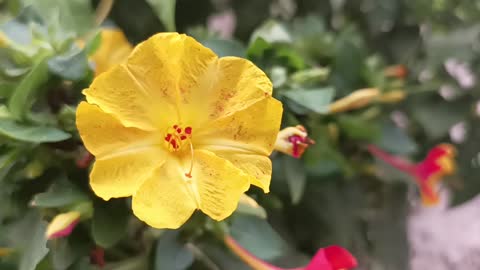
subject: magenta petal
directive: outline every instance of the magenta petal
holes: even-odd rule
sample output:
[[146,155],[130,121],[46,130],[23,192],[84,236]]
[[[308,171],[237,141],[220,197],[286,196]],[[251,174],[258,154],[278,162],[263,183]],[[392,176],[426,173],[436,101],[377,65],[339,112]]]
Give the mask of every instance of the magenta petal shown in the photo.
[[352,269],[358,265],[357,261],[353,255],[345,249],[339,246],[328,246],[330,247],[323,248],[318,251],[317,252],[305,270],[329,270]]
[[63,229],[57,232],[56,232],[49,236],[49,239],[53,239],[62,238],[68,236],[72,233],[73,229],[75,228],[79,221],[80,220],[76,220]]

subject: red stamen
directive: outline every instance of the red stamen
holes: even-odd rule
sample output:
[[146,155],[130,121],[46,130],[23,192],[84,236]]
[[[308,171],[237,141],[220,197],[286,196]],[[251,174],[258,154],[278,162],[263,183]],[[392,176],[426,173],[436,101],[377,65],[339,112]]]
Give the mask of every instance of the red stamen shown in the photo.
[[183,135],[179,138],[182,140],[188,139],[187,138],[187,136]]
[[166,138],[165,136],[165,141],[170,142],[172,135],[173,134],[167,134]]
[[182,129],[180,128],[178,128],[176,129],[177,133],[181,133],[182,131]]
[[293,144],[292,153],[293,157],[298,158],[300,158],[308,146],[311,145],[315,144],[315,141],[314,141],[308,137],[302,137],[298,135],[293,135],[288,138],[288,141]]
[[175,130],[178,126],[179,125],[174,125],[173,127]]
[[192,127],[186,127],[185,129],[185,133],[189,135],[191,135],[192,131]]

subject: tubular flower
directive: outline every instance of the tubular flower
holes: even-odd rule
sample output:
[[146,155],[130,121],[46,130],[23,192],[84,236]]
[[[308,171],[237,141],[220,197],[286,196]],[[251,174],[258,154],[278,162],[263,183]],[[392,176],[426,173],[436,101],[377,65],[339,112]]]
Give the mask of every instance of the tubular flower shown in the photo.
[[370,153],[376,157],[384,161],[394,167],[410,175],[415,179],[420,191],[423,205],[436,205],[439,201],[438,189],[439,181],[445,176],[454,173],[455,169],[455,163],[454,158],[456,154],[455,148],[449,144],[440,144],[429,151],[429,152],[424,160],[416,164],[402,158],[390,155],[374,145],[369,145],[367,148]]
[[278,133],[274,148],[275,150],[294,157],[299,158],[303,155],[304,151],[311,145],[315,144],[315,141],[308,137],[307,130],[302,125],[298,125],[294,127],[288,127],[282,130]]
[[90,58],[95,64],[95,77],[106,71],[114,66],[125,62],[132,51],[134,47],[130,44],[122,31],[118,29],[103,29],[101,32],[101,42],[100,46],[96,51]]
[[230,249],[233,252],[247,264],[255,270],[346,270],[354,268],[358,265],[357,261],[353,255],[343,248],[338,246],[331,246],[319,249],[307,266],[303,267],[286,269],[274,266],[256,257],[244,248],[230,236],[225,236],[224,241],[225,243]]
[[78,223],[80,219],[81,214],[76,211],[73,211],[61,214],[54,217],[54,218],[49,224],[47,228],[46,234],[46,238],[50,240],[51,239],[62,238],[70,235]]
[[119,65],[97,77],[89,88],[84,91],[87,101],[80,104],[77,110],[77,127],[86,147],[96,158],[90,177],[91,188],[102,199],[133,196],[132,205],[134,214],[149,225],[158,228],[179,228],[197,208],[217,221],[229,216],[236,209],[240,196],[253,184],[268,192],[272,170],[270,156],[281,123],[282,104],[272,97],[272,85],[265,73],[247,60],[234,57],[218,58],[213,52],[190,37],[176,33],[159,33],[137,46],[124,64]]
[[337,100],[330,105],[329,110],[330,113],[338,113],[357,109],[362,108],[368,105],[372,102],[376,100],[381,94],[380,90],[376,88],[368,88],[362,89],[357,90],[346,96],[342,98]]

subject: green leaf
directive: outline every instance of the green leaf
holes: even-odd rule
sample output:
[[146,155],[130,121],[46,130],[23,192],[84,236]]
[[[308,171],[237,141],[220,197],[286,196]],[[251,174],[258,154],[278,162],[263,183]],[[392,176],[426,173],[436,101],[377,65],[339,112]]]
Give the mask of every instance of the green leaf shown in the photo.
[[243,247],[253,254],[264,260],[272,260],[280,256],[287,251],[287,246],[281,237],[277,234],[266,220],[248,215],[235,215],[230,229],[232,237]]
[[261,26],[255,30],[251,37],[251,40],[256,40],[259,38],[261,38],[267,42],[272,43],[288,43],[292,42],[292,38],[289,32],[286,27],[282,24],[274,20],[269,20]]
[[292,74],[290,78],[294,83],[302,85],[309,84],[316,84],[324,81],[328,78],[330,71],[328,68],[318,67],[313,68],[299,71]]
[[356,89],[363,87],[362,74],[361,72],[364,68],[367,53],[364,40],[363,39],[356,27],[348,27],[340,33],[335,45],[335,50],[334,61],[330,78],[335,88],[341,91],[341,95],[345,95]]
[[455,124],[463,120],[464,120],[469,108],[462,103],[454,103],[449,103],[422,104],[415,108],[414,112],[414,116],[418,122],[420,122],[426,133],[431,139],[439,139],[447,135],[451,127]]
[[303,162],[299,159],[293,158],[288,156],[284,156],[283,161],[284,166],[283,166],[286,181],[289,188],[291,199],[293,204],[297,204],[301,200],[304,193],[305,187],[307,182],[307,178],[306,173]]
[[155,270],[184,270],[191,266],[194,260],[194,256],[190,250],[186,248],[183,244],[178,241],[179,231],[165,231],[160,237],[157,242],[155,254]]
[[23,23],[16,19],[14,19],[0,26],[0,29],[2,33],[4,33],[7,38],[13,42],[19,45],[27,45],[31,43],[32,39],[32,34],[30,29],[27,24]]
[[203,40],[202,44],[207,47],[214,51],[219,57],[230,56],[245,57],[246,53],[246,49],[243,45],[243,44],[239,42],[234,40],[212,39],[208,39],[204,41]]
[[93,37],[88,40],[85,46],[85,51],[88,56],[90,56],[94,54],[100,46],[102,41],[102,37],[101,32],[99,29]]
[[80,80],[85,77],[88,73],[89,67],[87,56],[85,50],[81,50],[77,48],[74,48],[67,53],[63,55],[59,55],[52,58],[48,61],[48,65],[49,69],[52,73],[57,75],[63,78],[63,79],[76,81]]
[[368,224],[369,230],[369,241],[372,245],[373,250],[372,254],[375,260],[381,262],[385,269],[400,270],[408,269],[409,255],[409,250],[406,231],[407,225],[406,219],[408,212],[407,189],[405,185],[401,184],[393,184],[385,187],[383,193],[381,205],[380,209],[375,209],[375,214]]
[[344,132],[347,137],[351,139],[358,140],[363,140],[372,141],[376,139],[380,136],[380,129],[377,123],[372,121],[369,121],[359,116],[349,115],[343,115],[338,118],[338,124],[342,132]]
[[87,0],[70,0],[66,1],[50,0],[24,0],[26,6],[31,5],[41,16],[45,21],[54,24],[61,22],[60,25],[54,25],[59,27],[65,32],[72,32],[79,35],[84,34],[92,29],[94,25],[94,14],[92,10],[91,1]]
[[26,142],[37,143],[55,142],[62,141],[69,139],[71,135],[58,129],[52,127],[40,126],[28,126],[23,124],[19,124],[12,120],[4,119],[0,119],[0,135],[2,135],[12,139]]
[[70,205],[76,203],[87,200],[88,198],[79,188],[71,183],[68,179],[60,177],[59,179],[55,179],[55,181],[49,189],[45,192],[37,194],[33,199],[31,205],[44,208],[61,207]]
[[167,31],[171,32],[175,32],[176,31],[175,20],[175,14],[176,0],[147,0],[147,2],[153,9],[158,17],[165,27]]
[[51,256],[52,263],[55,270],[64,270],[69,268],[75,261],[79,256],[79,254],[75,254],[74,250],[70,247],[68,239],[64,238],[65,239],[58,239],[49,243],[50,252]]
[[10,96],[14,91],[16,84],[11,82],[8,82],[0,81],[0,99],[2,98],[6,98],[10,97]]
[[322,88],[318,89],[304,90],[302,89],[290,90],[283,93],[283,95],[298,104],[314,112],[319,114],[323,114],[328,113],[329,109],[329,105],[333,99],[335,91],[333,88]]
[[267,214],[264,208],[259,205],[257,206],[253,206],[249,204],[240,202],[238,205],[237,209],[235,211],[238,213],[248,215],[252,215],[260,218],[265,219],[267,218]]
[[406,133],[403,129],[401,129],[390,123],[385,123],[382,127],[381,132],[381,136],[376,144],[381,148],[389,152],[397,154],[402,154],[404,155],[411,154],[417,151],[417,145]]
[[248,266],[237,256],[231,252],[227,249],[226,249],[224,245],[220,245],[212,241],[205,241],[199,244],[199,247],[214,264],[219,267],[217,269],[247,270],[251,270],[252,268]]
[[37,266],[48,253],[47,242],[45,235],[47,225],[45,221],[43,221],[38,212],[30,212],[23,217],[19,222],[13,225],[13,227],[9,233],[10,241],[14,243],[15,247],[19,248],[22,252],[18,268],[20,270],[35,270]]
[[46,59],[43,59],[36,64],[35,64],[27,75],[22,79],[20,83],[15,89],[9,100],[8,105],[10,111],[13,117],[18,120],[25,118],[26,114],[30,109],[34,102],[36,93],[38,92],[43,84],[45,84],[48,79],[48,72],[47,63]]
[[267,42],[267,41],[260,37],[258,37],[250,43],[247,49],[247,55],[249,59],[257,58],[262,56],[266,50],[272,48],[271,44]]
[[[90,259],[91,258],[82,258],[71,266],[68,270],[97,270],[99,269],[95,267],[91,264]],[[118,270],[118,269],[119,268],[115,269]]]
[[[149,265],[150,265],[147,257],[143,255],[137,257],[121,261],[117,263],[108,264],[107,266],[102,269],[106,270],[142,270],[149,269]],[[83,268],[79,268],[78,270],[84,270]],[[95,270],[99,269],[95,268]]]
[[127,228],[128,217],[130,216],[130,211],[126,208],[125,201],[121,199],[111,200],[107,202],[99,201],[95,202],[95,207],[92,224],[92,232],[95,242],[100,246],[106,248],[111,247],[121,240],[125,233]]
[[425,47],[426,45],[425,52],[427,53],[428,59],[431,65],[436,66],[434,65],[440,66],[448,58],[456,58],[465,61],[469,61],[477,55],[476,51],[472,46],[472,44],[476,44],[478,35],[480,34],[480,24],[476,24],[465,27],[461,27],[448,32],[442,31],[434,31],[425,35],[424,34]]

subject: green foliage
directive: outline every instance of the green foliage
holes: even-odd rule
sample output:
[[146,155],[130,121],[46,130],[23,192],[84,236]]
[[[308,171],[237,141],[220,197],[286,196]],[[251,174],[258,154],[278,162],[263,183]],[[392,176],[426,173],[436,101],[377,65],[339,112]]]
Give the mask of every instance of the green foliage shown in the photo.
[[[95,24],[95,9],[100,1],[76,0],[0,0],[0,184],[0,247],[13,248],[13,253],[0,258],[0,269],[41,270],[97,270],[99,266],[90,263],[90,255],[99,247],[105,249],[106,270],[250,269],[227,249],[222,240],[226,232],[257,257],[282,266],[294,268],[305,264],[318,248],[333,244],[343,245],[356,255],[363,269],[407,269],[408,253],[406,222],[412,195],[407,196],[407,188],[415,189],[411,178],[369,155],[364,146],[372,143],[391,153],[417,161],[423,158],[431,147],[442,142],[454,143],[458,149],[458,172],[445,183],[452,190],[456,204],[466,201],[479,193],[480,148],[479,87],[474,71],[479,69],[478,43],[480,6],[469,1],[389,0],[334,1],[229,1],[186,1],[162,0],[116,1],[104,26],[116,26],[124,30],[129,40],[137,42],[160,30],[187,32],[221,56],[245,57],[260,67],[272,80],[275,97],[283,102],[284,112],[282,127],[304,125],[316,143],[308,148],[300,160],[278,153],[272,155],[274,171],[269,195],[253,188],[248,193],[260,206],[241,203],[232,217],[223,222],[216,222],[196,214],[181,229],[160,231],[149,228],[131,213],[129,199],[115,199],[105,202],[95,196],[88,184],[89,161],[75,126],[75,108],[83,98],[80,92],[92,82],[95,66],[90,58],[102,44],[101,28]],[[361,88],[377,88],[382,95],[395,90],[406,92],[407,99],[388,103],[378,98],[358,108],[334,114],[329,111],[331,103]],[[79,210],[81,218],[73,233],[66,238],[46,241],[45,236],[46,225],[56,214]],[[236,15],[236,29],[231,35],[218,33],[205,25],[209,17],[230,10]],[[297,9],[274,12],[270,6],[278,2],[297,2]],[[388,74],[388,69],[401,64],[408,70],[407,74]],[[459,123],[466,128],[464,136],[452,135],[452,126]]]
[[161,21],[165,27],[167,31],[171,32],[176,30],[175,23],[175,12],[176,0],[147,0],[148,4],[150,4],[157,16]]

